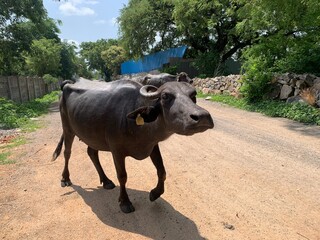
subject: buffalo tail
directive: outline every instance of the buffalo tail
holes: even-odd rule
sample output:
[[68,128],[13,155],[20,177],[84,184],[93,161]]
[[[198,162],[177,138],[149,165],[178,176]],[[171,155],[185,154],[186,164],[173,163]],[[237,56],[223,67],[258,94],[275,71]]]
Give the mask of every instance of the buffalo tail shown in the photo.
[[57,159],[61,152],[64,140],[64,138],[63,134],[62,134],[59,142],[54,152],[52,157],[52,161],[55,161]]

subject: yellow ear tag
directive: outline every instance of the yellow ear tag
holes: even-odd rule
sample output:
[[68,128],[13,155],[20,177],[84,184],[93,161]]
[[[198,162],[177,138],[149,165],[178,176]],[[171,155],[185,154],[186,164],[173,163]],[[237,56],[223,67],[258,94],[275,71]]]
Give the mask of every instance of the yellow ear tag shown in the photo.
[[144,120],[139,113],[136,118],[136,124],[139,125],[139,126],[144,125]]

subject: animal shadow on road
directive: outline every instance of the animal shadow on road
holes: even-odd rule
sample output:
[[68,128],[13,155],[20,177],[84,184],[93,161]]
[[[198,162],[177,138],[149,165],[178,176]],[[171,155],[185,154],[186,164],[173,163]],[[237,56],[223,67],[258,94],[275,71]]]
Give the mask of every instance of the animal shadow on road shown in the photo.
[[129,214],[125,214],[121,212],[117,201],[119,192],[119,186],[112,190],[106,190],[102,188],[87,188],[85,189],[80,186],[72,185],[72,188],[82,197],[85,202],[102,222],[107,225],[117,229],[139,234],[154,239],[193,239],[191,240],[206,239],[200,235],[197,227],[193,221],[174,209],[168,202],[161,198],[157,199],[154,203],[149,201],[149,193],[147,192],[127,188],[127,191],[136,210],[135,212]]
[[320,127],[315,125],[301,124],[303,123],[295,122],[288,122],[286,126],[288,129],[293,131],[298,132],[304,135],[316,137],[320,138]]

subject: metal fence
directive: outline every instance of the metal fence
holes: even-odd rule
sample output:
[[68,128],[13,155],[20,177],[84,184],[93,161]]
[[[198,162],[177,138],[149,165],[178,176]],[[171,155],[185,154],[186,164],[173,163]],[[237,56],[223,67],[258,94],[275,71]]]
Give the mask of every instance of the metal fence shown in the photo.
[[46,84],[42,78],[38,77],[33,77],[11,76],[0,76],[0,97],[12,100],[19,103],[30,101],[36,98],[42,97],[46,94],[58,89],[59,89],[59,83]]

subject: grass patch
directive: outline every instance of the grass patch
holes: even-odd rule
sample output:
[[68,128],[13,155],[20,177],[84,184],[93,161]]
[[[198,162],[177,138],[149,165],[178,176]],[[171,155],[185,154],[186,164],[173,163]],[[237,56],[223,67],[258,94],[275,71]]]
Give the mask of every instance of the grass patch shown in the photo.
[[320,109],[311,106],[303,103],[298,103],[288,104],[281,101],[277,101],[267,100],[256,102],[250,102],[244,98],[238,99],[232,96],[228,95],[217,95],[198,93],[198,97],[204,98],[210,96],[212,101],[224,103],[231,106],[241,109],[254,112],[258,112],[271,117],[281,117],[286,118],[297,121],[302,123],[320,125]]
[[28,142],[26,140],[23,136],[18,136],[20,137],[17,137],[12,140],[8,143],[2,146],[0,146],[0,150],[3,149],[7,149],[5,150],[11,149],[13,148],[24,144]]
[[12,164],[16,162],[13,161],[11,160],[8,160],[8,156],[9,157],[11,153],[9,152],[3,152],[5,153],[0,153],[0,165]]

